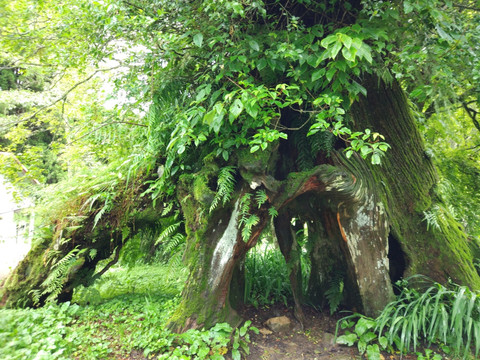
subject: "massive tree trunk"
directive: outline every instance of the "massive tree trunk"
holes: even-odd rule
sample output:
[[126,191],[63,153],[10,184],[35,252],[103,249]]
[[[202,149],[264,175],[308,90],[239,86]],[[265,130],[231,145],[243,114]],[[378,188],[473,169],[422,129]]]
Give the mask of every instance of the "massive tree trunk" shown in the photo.
[[[458,224],[453,219],[440,231],[428,230],[422,214],[439,200],[435,195],[436,173],[431,161],[425,156],[422,140],[417,130],[405,96],[398,84],[387,85],[372,77],[364,82],[369,95],[360,99],[350,111],[357,129],[369,128],[384,135],[391,147],[381,165],[374,166],[356,155],[347,160],[340,149],[333,152],[331,157],[317,156],[318,164],[309,171],[291,172],[282,177],[276,170],[281,162],[289,161],[293,170],[295,163],[281,158],[290,155],[287,146],[282,145],[260,154],[239,153],[236,165],[240,171],[233,201],[209,214],[208,210],[215,191],[207,187],[214,173],[210,168],[190,177],[182,185],[178,195],[184,211],[188,232],[188,246],[185,258],[192,272],[183,293],[182,303],[172,319],[170,326],[178,331],[196,327],[210,326],[217,321],[238,322],[238,314],[232,308],[229,295],[241,281],[232,281],[233,270],[241,265],[246,252],[254,246],[262,230],[268,223],[268,207],[274,207],[280,214],[274,222],[280,247],[289,266],[297,316],[301,320],[302,316],[299,304],[302,300],[298,277],[299,267],[290,221],[295,218],[305,222],[308,227],[312,266],[308,293],[310,302],[323,303],[327,284],[339,273],[343,274],[345,286],[344,303],[348,306],[369,315],[377,315],[393,296],[392,282],[411,274],[421,273],[441,282],[451,279],[478,289],[480,283],[469,245]],[[259,208],[252,205],[249,209],[249,215],[256,215],[260,219],[248,239],[242,239],[239,209],[239,199],[246,193],[256,194],[261,189],[268,195],[268,202]]]
[[[208,327],[219,321],[227,321],[235,325],[241,320],[235,308],[241,305],[242,263],[247,253],[256,243],[265,227],[271,223],[270,209],[274,208],[279,214],[274,223],[281,248],[289,267],[297,317],[302,320],[301,305],[305,295],[310,303],[322,305],[325,301],[325,293],[332,280],[341,276],[345,287],[343,305],[370,315],[376,315],[393,296],[392,282],[408,275],[421,273],[443,283],[450,279],[478,290],[480,279],[473,265],[472,250],[459,224],[451,218],[443,219],[440,230],[428,229],[423,213],[441,202],[435,194],[436,172],[424,149],[406,99],[398,84],[386,85],[373,77],[364,81],[368,94],[352,106],[351,113],[356,129],[369,128],[384,135],[391,147],[380,165],[373,166],[356,154],[347,160],[340,146],[329,155],[319,153],[315,164],[307,170],[297,171],[298,153],[290,138],[266,150],[250,154],[249,149],[239,150],[231,159],[237,169],[236,182],[231,199],[212,209],[219,166],[213,162],[208,163],[196,174],[183,175],[177,188],[177,196],[184,214],[187,236],[186,263],[191,272],[183,292],[181,304],[170,321],[170,328],[181,331],[191,328]],[[46,237],[37,244],[8,281],[3,293],[3,302],[11,306],[32,304],[32,290],[41,290],[48,273],[44,254],[59,249],[53,237]],[[118,231],[101,237],[96,229],[91,233],[94,214],[90,214],[88,225],[73,237],[81,249],[97,249],[97,256],[92,260],[86,252],[76,256],[81,263],[72,263],[60,290],[60,299],[68,300],[75,284],[88,282],[99,259],[108,257],[124,240]],[[294,218],[307,228],[312,267],[306,295],[301,293],[299,249],[290,224]],[[117,229],[139,226],[147,211],[140,210],[117,225]],[[146,207],[138,199],[130,203],[142,210]],[[71,248],[59,248],[65,254],[72,249],[72,243],[66,242]],[[153,224],[157,214],[152,208]],[[264,198],[265,202],[257,202],[256,198]],[[44,301],[47,294],[38,300]]]

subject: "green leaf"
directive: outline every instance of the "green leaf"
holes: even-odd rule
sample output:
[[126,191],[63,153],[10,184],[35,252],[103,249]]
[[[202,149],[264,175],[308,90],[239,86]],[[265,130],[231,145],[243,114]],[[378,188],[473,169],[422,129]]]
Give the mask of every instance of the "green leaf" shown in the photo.
[[381,163],[381,159],[379,155],[375,153],[375,154],[372,155],[371,162],[374,165],[379,165]]
[[260,146],[259,145],[255,145],[251,147],[250,152],[251,153],[253,153],[259,150]]
[[339,42],[337,42],[333,45],[330,56],[333,60],[335,58],[341,49],[342,48],[342,44]]
[[363,354],[365,352],[367,345],[367,344],[364,340],[360,339],[358,342],[357,346],[360,354]]
[[441,26],[437,23],[436,25],[435,23],[435,27],[437,31],[441,38],[450,41],[454,40],[453,39],[449,34],[445,32]]
[[372,345],[368,345],[367,348],[367,356],[369,360],[381,360],[380,354],[380,350],[378,344],[374,344]]
[[352,38],[349,36],[345,34],[341,34],[341,35],[340,39],[344,46],[349,49],[351,47],[352,43]]
[[314,82],[318,80],[319,79],[324,76],[325,72],[325,68],[320,68],[322,69],[317,70],[312,73],[312,82]]
[[351,334],[343,335],[338,337],[336,341],[339,344],[343,344],[348,346],[352,346],[358,341],[358,337],[356,334],[352,333]]
[[239,349],[232,349],[232,359],[235,360],[241,360],[241,356],[239,351],[237,350]]
[[371,64],[373,60],[372,57],[371,52],[371,48],[367,45],[363,43],[361,47],[357,49],[357,56],[360,58],[364,58],[367,62]]
[[203,122],[209,125],[211,125],[212,124],[215,117],[217,113],[215,109],[212,109],[212,110],[206,113],[203,118]]
[[265,58],[261,58],[258,62],[257,65],[257,69],[260,71],[266,67],[267,66],[267,62]]
[[337,71],[337,69],[333,67],[329,69],[326,74],[326,77],[328,81],[331,81]]
[[322,39],[321,43],[320,43],[322,47],[327,48],[329,47],[329,45],[337,41],[338,40],[336,36],[334,35],[330,35]]
[[244,108],[242,101],[239,99],[235,99],[233,103],[231,105],[229,111],[230,113],[233,117],[235,119],[240,115]]
[[374,320],[363,317],[359,319],[355,327],[355,333],[359,336],[363,335],[366,331],[371,329],[375,327],[376,326],[376,322]]
[[388,345],[388,341],[386,337],[384,336],[380,336],[378,339],[378,341],[380,345],[383,348],[381,349],[386,349]]
[[249,43],[250,48],[255,51],[259,51],[260,49],[259,45],[256,41],[252,40],[250,40]]
[[193,40],[194,44],[199,47],[202,47],[203,41],[203,35],[200,33],[196,33],[198,34],[194,35]]
[[405,14],[407,14],[411,12],[412,10],[413,12],[413,7],[410,1],[409,0],[405,0],[404,3],[404,10]]
[[348,61],[353,62],[355,61],[355,57],[357,52],[357,49],[352,47],[353,48],[348,48],[344,47],[343,49],[342,47],[342,54],[344,58]]

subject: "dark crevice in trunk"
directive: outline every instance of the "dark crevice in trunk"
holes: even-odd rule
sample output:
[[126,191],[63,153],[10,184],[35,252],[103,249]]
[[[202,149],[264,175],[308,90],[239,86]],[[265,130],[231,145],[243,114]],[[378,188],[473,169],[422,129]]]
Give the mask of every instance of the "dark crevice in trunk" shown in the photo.
[[[388,236],[388,248],[389,270],[389,274],[392,285],[403,278],[405,272],[409,265],[409,261],[407,256],[403,250],[401,244],[394,235],[390,232]],[[395,286],[393,286],[394,293],[398,296],[399,290]]]

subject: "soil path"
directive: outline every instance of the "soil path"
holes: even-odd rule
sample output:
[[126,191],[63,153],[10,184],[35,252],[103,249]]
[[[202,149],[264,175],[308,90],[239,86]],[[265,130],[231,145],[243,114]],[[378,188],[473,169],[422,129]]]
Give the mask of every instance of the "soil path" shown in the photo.
[[[335,359],[340,360],[361,359],[361,357],[356,349],[335,344],[335,333],[336,323],[339,317],[333,317],[325,313],[322,313],[310,308],[304,308],[305,317],[306,319],[303,331],[300,325],[295,319],[293,315],[292,310],[280,305],[275,305],[274,307],[258,309],[252,308],[246,308],[242,314],[244,318],[252,321],[252,325],[258,328],[260,332],[258,335],[251,332],[250,354],[245,359],[250,360],[298,360],[302,359],[309,360]],[[272,317],[287,316],[291,321],[291,326],[288,331],[280,332],[272,332],[265,325],[265,321]]]
[[[351,347],[335,344],[335,333],[337,321],[348,314],[337,314],[331,315],[327,312],[320,312],[312,308],[304,307],[305,322],[303,331],[293,315],[293,310],[282,305],[275,305],[269,308],[262,308],[246,307],[242,313],[243,319],[252,321],[252,325],[260,330],[260,334],[250,333],[251,341],[250,348],[250,354],[244,359],[249,360],[324,360],[328,359],[343,360],[356,360],[367,359],[366,355],[360,355],[356,347]],[[272,332],[265,326],[265,322],[271,317],[286,316],[291,320],[291,326],[286,332]],[[401,356],[384,353],[379,356],[383,360],[411,360],[418,358],[410,354]]]

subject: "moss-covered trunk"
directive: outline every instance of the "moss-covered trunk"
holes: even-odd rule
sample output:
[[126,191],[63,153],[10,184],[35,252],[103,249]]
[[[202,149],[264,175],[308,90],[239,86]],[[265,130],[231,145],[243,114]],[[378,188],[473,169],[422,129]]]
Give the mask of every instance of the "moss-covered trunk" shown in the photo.
[[385,207],[389,229],[390,252],[389,256],[390,262],[394,267],[395,278],[416,274],[424,274],[439,282],[445,282],[449,279],[476,289],[480,287],[480,279],[473,265],[473,255],[468,241],[461,225],[447,213],[441,214],[440,229],[428,228],[424,213],[430,211],[437,206],[444,207],[436,194],[437,174],[433,164],[424,151],[423,141],[417,129],[404,92],[396,82],[388,86],[372,76],[364,82],[368,92],[368,96],[355,103],[351,112],[356,127],[360,129],[369,128],[384,135],[386,140],[391,146],[380,166],[368,165],[382,203]]
[[[32,248],[7,279],[0,290],[0,306],[11,307],[26,307],[41,306],[50,301],[66,302],[72,299],[74,288],[79,285],[88,286],[118,260],[120,250],[125,243],[135,232],[143,228],[153,228],[158,218],[158,211],[148,204],[141,194],[145,189],[139,186],[132,186],[126,190],[124,185],[119,191],[111,210],[105,213],[99,221],[95,221],[96,214],[101,210],[101,203],[86,211],[84,204],[87,198],[75,199],[74,207],[70,204],[68,216],[56,219],[53,224],[36,233],[32,243]],[[98,262],[113,257],[102,269],[95,273]]]
[[[339,151],[334,151],[331,157],[317,156],[317,165],[307,171],[295,171],[295,157],[291,145],[271,149],[263,155],[248,155],[241,153],[236,164],[241,173],[233,201],[207,217],[203,216],[214,195],[214,191],[207,189],[208,178],[203,185],[203,199],[193,184],[203,177],[199,174],[191,178],[190,183],[180,195],[184,208],[189,237],[186,259],[192,273],[183,294],[182,304],[174,316],[172,324],[177,329],[212,325],[216,321],[238,321],[237,313],[231,308],[228,293],[242,281],[231,281],[233,269],[255,243],[268,218],[266,209],[273,206],[280,214],[275,223],[277,236],[290,270],[290,275],[297,311],[302,298],[298,278],[300,269],[290,225],[292,219],[301,219],[308,228],[308,239],[312,266],[308,293],[309,301],[319,304],[324,303],[325,292],[332,280],[341,277],[345,285],[344,304],[369,315],[376,315],[393,297],[392,281],[410,274],[421,273],[443,282],[450,277],[460,283],[478,288],[479,278],[473,266],[472,255],[465,237],[453,219],[440,231],[428,230],[422,214],[438,201],[435,195],[436,173],[431,161],[424,154],[422,140],[417,130],[405,96],[396,82],[389,87],[376,79],[367,79],[364,84],[369,96],[362,98],[353,106],[351,114],[357,129],[369,128],[384,135],[391,146],[381,165],[373,166],[356,154],[348,159]],[[259,190],[267,194],[268,201],[258,209],[249,209],[261,219],[251,236],[242,240],[240,218],[237,208],[240,198],[249,192],[254,199]],[[286,172],[276,170],[281,162]]]

